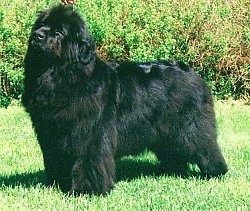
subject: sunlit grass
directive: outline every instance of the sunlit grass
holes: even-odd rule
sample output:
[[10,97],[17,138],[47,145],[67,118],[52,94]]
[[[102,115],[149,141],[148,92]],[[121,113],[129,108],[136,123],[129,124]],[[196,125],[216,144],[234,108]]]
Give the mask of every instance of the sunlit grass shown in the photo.
[[24,111],[22,107],[12,106],[7,109],[0,109],[0,129],[1,133],[0,140],[1,145],[0,152],[0,158],[1,162],[0,171],[0,210],[76,210],[170,210],[241,210],[245,211],[249,210],[250,204],[250,144],[250,110],[248,106],[238,102],[216,102],[216,111],[218,123],[219,141],[229,166],[229,172],[223,177],[219,179],[203,180],[196,177],[182,178],[157,174],[157,161],[152,153],[146,152],[139,156],[135,157],[128,157],[117,163],[118,180],[114,189],[107,197],[97,196],[83,196],[75,198],[65,195],[59,190],[55,188],[46,188],[44,185],[44,178],[43,165],[41,153],[28,116]]

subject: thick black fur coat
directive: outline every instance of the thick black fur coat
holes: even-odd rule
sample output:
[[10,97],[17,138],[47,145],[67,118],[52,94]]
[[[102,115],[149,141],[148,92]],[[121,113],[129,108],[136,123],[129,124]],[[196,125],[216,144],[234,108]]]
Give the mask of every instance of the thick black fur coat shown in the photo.
[[165,172],[181,173],[187,171],[188,163],[197,164],[202,173],[210,177],[227,173],[227,167],[216,139],[216,124],[212,97],[209,89],[205,82],[189,67],[182,63],[161,61],[139,63],[131,62],[115,62],[111,64],[105,63],[96,55],[94,42],[81,17],[70,7],[60,5],[40,13],[32,29],[25,61],[25,89],[22,100],[23,104],[30,115],[43,155],[48,185],[57,184],[66,192],[104,194],[110,191],[114,185],[115,177],[115,160],[125,155],[141,153],[145,148],[153,151],[159,160]]

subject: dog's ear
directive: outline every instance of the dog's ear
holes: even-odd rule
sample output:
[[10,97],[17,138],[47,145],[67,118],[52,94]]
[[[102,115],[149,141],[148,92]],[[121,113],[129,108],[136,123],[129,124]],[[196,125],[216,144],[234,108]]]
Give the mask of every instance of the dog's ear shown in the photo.
[[96,53],[96,47],[92,37],[91,36],[87,36],[85,35],[89,33],[88,32],[86,33],[84,29],[84,32],[82,32],[79,34],[80,38],[78,45],[79,45],[79,61],[85,64],[89,63],[94,57]]

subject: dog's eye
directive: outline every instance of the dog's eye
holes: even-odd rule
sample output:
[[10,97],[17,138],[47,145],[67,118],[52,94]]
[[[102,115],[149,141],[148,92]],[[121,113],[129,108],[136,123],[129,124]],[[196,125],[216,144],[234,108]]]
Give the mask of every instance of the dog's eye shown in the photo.
[[56,36],[60,37],[64,36],[62,32],[58,31],[56,31],[55,34]]

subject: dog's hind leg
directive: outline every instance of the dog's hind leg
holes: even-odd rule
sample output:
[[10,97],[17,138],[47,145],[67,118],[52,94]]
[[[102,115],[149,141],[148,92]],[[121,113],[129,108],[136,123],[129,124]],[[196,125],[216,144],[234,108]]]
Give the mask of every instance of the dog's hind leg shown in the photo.
[[208,177],[213,177],[223,175],[227,172],[227,165],[217,142],[217,137],[216,130],[215,121],[212,115],[207,115],[210,113],[205,113],[207,114],[197,116],[194,114],[191,119],[186,118],[185,122],[182,126],[182,128],[179,128],[179,133],[174,140],[176,144],[177,149],[179,148],[181,152],[180,154],[184,154],[186,156],[187,162],[197,164],[200,169],[202,174]]
[[210,139],[210,137],[205,137],[202,141],[204,144],[204,146],[196,151],[196,153],[194,157],[194,162],[197,164],[201,171],[204,176],[209,177],[214,177],[226,174],[228,170],[227,165],[220,149],[217,142],[216,143],[216,139]]
[[192,153],[191,156],[191,162],[196,163],[200,169],[203,175],[210,177],[214,177],[226,174],[228,170],[227,165],[223,156],[220,148],[217,141],[216,126],[215,120],[212,114],[210,116],[208,111],[205,115],[194,118],[193,122],[185,132],[189,140],[186,144],[190,147]]
[[200,169],[202,174],[208,177],[223,175],[227,172],[227,165],[222,154],[216,139],[217,138],[216,131],[216,125],[214,115],[211,110],[207,109],[206,111],[204,106],[204,110],[191,112],[187,111],[181,115],[169,119],[174,119],[171,125],[165,122],[161,122],[159,129],[161,140],[157,141],[152,149],[156,154],[156,155],[163,165],[167,172],[185,174],[185,171],[188,170],[187,165],[190,163],[197,164]]

